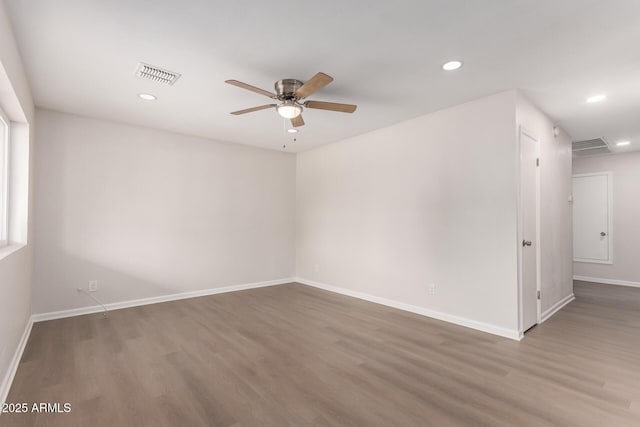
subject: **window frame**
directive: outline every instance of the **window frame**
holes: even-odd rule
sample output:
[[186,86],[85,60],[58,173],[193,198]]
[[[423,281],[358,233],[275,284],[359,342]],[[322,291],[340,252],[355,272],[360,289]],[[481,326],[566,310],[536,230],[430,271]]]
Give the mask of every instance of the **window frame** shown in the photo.
[[0,108],[0,248],[8,246],[9,242],[8,230],[9,204],[9,200],[8,196],[9,190],[9,172],[10,140],[10,121],[4,112]]

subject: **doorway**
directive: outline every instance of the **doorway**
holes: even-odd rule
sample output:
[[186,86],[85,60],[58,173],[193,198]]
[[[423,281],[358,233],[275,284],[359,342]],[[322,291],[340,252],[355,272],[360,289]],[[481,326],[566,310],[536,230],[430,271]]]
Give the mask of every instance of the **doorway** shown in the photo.
[[612,173],[608,172],[581,174],[573,176],[573,237],[574,261],[581,262],[612,264],[613,260],[612,237],[612,196],[611,192],[612,182]]
[[521,331],[526,331],[538,323],[540,310],[539,273],[539,259],[540,255],[539,238],[539,142],[536,136],[521,127],[519,137],[520,159],[520,230],[518,244],[519,248],[520,272],[520,311]]

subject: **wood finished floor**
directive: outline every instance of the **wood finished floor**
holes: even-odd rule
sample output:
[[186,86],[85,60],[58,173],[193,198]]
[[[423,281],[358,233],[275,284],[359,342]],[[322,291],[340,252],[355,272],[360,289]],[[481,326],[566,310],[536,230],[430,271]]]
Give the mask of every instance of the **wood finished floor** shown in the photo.
[[531,330],[521,343],[301,285],[291,284],[113,311],[104,319],[100,314],[35,323],[7,402],[71,402],[73,411],[68,414],[2,414],[1,426],[374,426],[640,426],[640,289],[576,282],[576,300],[544,324]]

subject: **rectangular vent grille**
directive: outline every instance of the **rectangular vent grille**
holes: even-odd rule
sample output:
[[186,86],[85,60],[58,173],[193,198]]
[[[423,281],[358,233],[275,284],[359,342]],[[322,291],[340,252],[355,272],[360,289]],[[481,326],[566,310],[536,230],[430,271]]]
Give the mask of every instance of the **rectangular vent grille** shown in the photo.
[[576,141],[572,143],[572,150],[575,155],[580,156],[596,154],[602,154],[610,152],[607,142],[602,138],[598,138],[596,139],[587,140],[581,141]]
[[577,157],[594,155],[601,154],[606,154],[612,152],[607,148],[609,147],[598,147],[598,148],[579,150],[575,150],[573,151],[573,155]]
[[156,82],[167,85],[172,85],[179,79],[181,75],[177,73],[173,72],[154,66],[143,63],[140,63],[136,71],[136,75],[140,78]]

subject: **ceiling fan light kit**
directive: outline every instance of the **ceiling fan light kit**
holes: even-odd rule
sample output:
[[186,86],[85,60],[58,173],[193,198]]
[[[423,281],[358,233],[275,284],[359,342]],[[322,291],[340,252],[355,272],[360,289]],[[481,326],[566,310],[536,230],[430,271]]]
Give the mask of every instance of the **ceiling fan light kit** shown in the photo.
[[292,119],[299,116],[302,112],[302,106],[298,105],[292,100],[288,100],[276,106],[276,109],[279,115],[287,119]]
[[247,84],[236,80],[227,80],[226,83],[263,95],[281,102],[278,104],[269,104],[265,105],[232,112],[233,115],[239,115],[274,107],[280,116],[291,120],[291,124],[294,128],[305,125],[302,115],[303,107],[311,109],[319,109],[347,113],[353,113],[357,107],[356,105],[316,101],[312,101],[300,102],[320,89],[332,82],[333,78],[326,74],[320,72],[304,83],[295,79],[286,79],[278,80],[274,85],[275,93],[270,92]]

